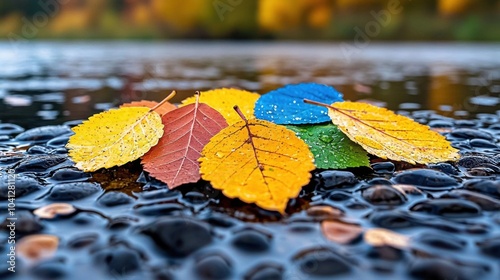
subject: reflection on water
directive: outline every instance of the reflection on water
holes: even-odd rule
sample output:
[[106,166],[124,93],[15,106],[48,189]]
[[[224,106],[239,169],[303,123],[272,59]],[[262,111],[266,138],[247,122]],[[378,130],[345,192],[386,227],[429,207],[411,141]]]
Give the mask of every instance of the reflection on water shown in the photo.
[[476,113],[498,113],[500,101],[500,45],[402,44],[373,44],[354,52],[347,58],[341,44],[260,43],[209,43],[205,42],[143,43],[119,42],[53,43],[40,42],[14,46],[7,42],[1,42],[0,50],[0,121],[11,122],[27,127],[61,123],[70,120],[86,118],[90,115],[128,101],[144,99],[159,100],[172,90],[177,90],[178,94],[173,101],[178,102],[198,90],[222,87],[237,87],[263,93],[285,84],[310,81],[334,85],[349,100],[370,100],[394,110],[412,110],[431,109],[448,116],[466,118]]

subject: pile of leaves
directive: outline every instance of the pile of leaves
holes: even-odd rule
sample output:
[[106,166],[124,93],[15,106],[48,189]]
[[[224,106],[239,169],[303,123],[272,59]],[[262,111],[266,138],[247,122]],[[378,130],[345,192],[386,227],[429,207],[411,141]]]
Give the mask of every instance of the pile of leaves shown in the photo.
[[121,165],[140,158],[145,171],[172,189],[184,184],[205,180],[229,198],[238,198],[247,203],[254,203],[264,209],[284,212],[289,199],[297,197],[302,187],[310,181],[312,169],[342,169],[352,167],[369,166],[368,153],[381,158],[423,164],[458,160],[458,153],[443,136],[426,126],[386,109],[364,103],[343,101],[342,95],[330,86],[312,83],[303,83],[280,88],[263,95],[236,89],[217,89],[199,93],[182,101],[178,107],[168,102],[175,92],[161,102],[141,101],[124,104],[119,108],[96,114],[72,130],[76,133],[68,141],[69,154],[79,169],[89,172]]

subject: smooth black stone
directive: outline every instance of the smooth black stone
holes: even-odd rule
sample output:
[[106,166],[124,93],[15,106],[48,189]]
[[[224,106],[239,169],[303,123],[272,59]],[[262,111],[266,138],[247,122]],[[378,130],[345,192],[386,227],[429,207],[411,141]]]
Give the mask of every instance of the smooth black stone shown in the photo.
[[189,203],[194,205],[201,204],[205,203],[208,200],[206,196],[202,193],[195,191],[191,191],[183,195],[183,201],[185,201]]
[[454,123],[455,127],[464,128],[470,128],[475,127],[477,126],[477,122],[470,120],[455,120]]
[[10,165],[18,162],[26,158],[23,156],[7,156],[5,157],[0,157],[0,164],[5,165]]
[[437,170],[441,172],[445,173],[449,175],[458,175],[459,173],[459,172],[456,167],[448,163],[439,163],[437,164],[432,164],[428,165],[428,168]]
[[447,261],[439,259],[416,259],[410,266],[409,271],[410,275],[418,279],[422,279],[429,280],[427,279],[446,280],[452,279],[455,280],[463,280],[467,279],[459,267]]
[[356,200],[352,200],[345,203],[345,207],[354,210],[361,210],[370,208],[370,206],[363,202]]
[[75,249],[79,249],[90,246],[96,243],[99,239],[99,235],[96,233],[88,233],[86,234],[80,235],[73,238],[68,241],[67,246],[68,248]]
[[464,128],[460,128],[458,129],[454,129],[450,134],[452,137],[460,139],[483,139],[491,141],[495,139],[494,138],[492,134],[476,129]]
[[499,122],[499,118],[498,116],[494,114],[484,113],[480,113],[475,116],[482,122],[482,123],[488,125],[495,124]]
[[219,253],[211,253],[197,258],[196,261],[194,270],[198,276],[202,279],[229,279],[232,273],[232,266],[231,262],[228,257],[223,254]]
[[35,265],[31,270],[30,273],[40,279],[60,279],[64,278],[68,274],[67,267],[63,259],[55,259],[43,261]]
[[50,171],[56,167],[69,166],[73,165],[66,155],[35,155],[26,158],[20,162],[15,165],[16,173],[26,173],[24,172],[33,173],[41,173]]
[[15,124],[5,123],[0,123],[0,135],[11,135],[18,134],[24,132],[24,128],[23,128],[20,126]]
[[68,150],[64,147],[59,147],[61,148],[57,148],[53,149],[51,153],[54,154],[67,154],[68,152]]
[[358,181],[355,176],[352,172],[344,171],[340,171],[328,170],[320,173],[319,175],[322,180],[324,188],[328,189],[336,187],[342,187],[345,185],[353,185],[357,183]]
[[408,228],[413,226],[418,225],[418,222],[408,214],[402,212],[396,211],[381,211],[379,212],[375,212],[370,215],[370,221],[374,224],[381,227],[391,229]]
[[163,189],[148,191],[143,192],[139,193],[138,194],[141,199],[149,200],[153,200],[158,199],[166,200],[170,199],[173,200],[181,196],[181,193],[177,190],[172,190],[163,188]]
[[490,141],[482,139],[472,139],[471,141],[470,139],[470,144],[472,147],[481,148],[498,148],[498,145]]
[[137,205],[135,208],[135,212],[140,215],[149,216],[153,216],[172,215],[172,214],[183,210],[183,206],[177,203],[160,203],[162,204],[141,205]]
[[102,189],[99,184],[95,183],[83,182],[78,182],[74,183],[64,183],[56,185],[52,188],[48,196],[47,195],[47,200],[54,201],[73,201],[82,199],[92,195],[101,191]]
[[247,272],[244,277],[245,280],[281,280],[285,279],[284,276],[284,269],[281,265],[277,264],[268,263],[264,263],[264,264],[259,265],[252,269]]
[[415,170],[409,170],[398,174],[394,179],[397,183],[403,184],[416,185],[422,187],[427,190],[439,189],[447,188],[451,188],[458,185],[457,180],[441,172],[433,170],[425,169],[417,169]]
[[449,192],[442,195],[441,198],[458,198],[465,199],[469,201],[473,202],[480,206],[482,210],[489,211],[495,211],[500,210],[500,200],[478,193],[472,191],[457,189],[458,190],[453,190]]
[[45,143],[52,139],[65,134],[71,134],[73,133],[69,127],[61,125],[55,126],[47,126],[31,129],[24,132],[16,136],[15,139],[17,141],[22,141],[40,144],[41,143]]
[[383,178],[374,178],[368,181],[367,180],[367,184],[372,185],[393,185],[393,181],[392,183],[390,180]]
[[215,214],[211,214],[210,216],[205,219],[205,223],[206,222],[213,226],[217,227],[226,228],[230,228],[236,225],[236,222],[231,218],[227,216],[224,216]]
[[66,147],[64,146],[68,143],[70,136],[64,136],[64,135],[52,139],[46,143],[47,146],[53,148]]
[[298,264],[302,272],[308,275],[313,276],[317,276],[321,277],[339,275],[349,273],[352,269],[349,261],[331,249],[327,248],[315,248],[313,249],[308,249],[305,251],[301,252],[294,258]]
[[493,177],[493,175],[497,173],[493,169],[485,167],[476,167],[468,170],[467,173],[469,176],[476,177]]
[[52,177],[51,175],[51,180],[58,181],[58,182],[71,181],[81,180],[83,179],[90,178],[90,174],[84,172],[74,168],[62,168],[53,172]]
[[117,217],[110,220],[108,225],[107,228],[111,230],[119,230],[124,229],[129,227],[133,224],[137,222],[138,222],[138,218],[131,217],[125,216],[121,216],[123,217]]
[[106,223],[106,220],[101,216],[97,214],[90,212],[78,212],[74,215],[70,221],[74,224],[79,226],[83,226],[87,227],[96,228],[100,227]]
[[478,243],[478,245],[482,252],[487,255],[500,259],[500,236],[495,236],[497,237],[490,238],[482,241]]
[[143,265],[143,261],[141,258],[141,254],[136,250],[124,246],[116,245],[100,250],[95,253],[95,263],[99,265],[104,265],[112,275],[119,276],[123,276],[135,271],[140,270]]
[[173,256],[185,257],[205,246],[212,242],[212,237],[209,225],[203,222],[202,222],[188,218],[176,217],[164,217],[140,229],[142,233],[152,238],[158,246],[164,250],[169,254]]
[[447,217],[472,217],[477,216],[481,214],[481,208],[476,204],[472,202],[463,200],[453,199],[434,199],[420,202],[411,207],[410,210],[416,212],[420,212]]
[[382,185],[375,185],[377,186],[372,186],[362,191],[362,196],[365,200],[374,205],[400,205],[404,204],[407,200],[404,194],[403,194],[396,189],[390,186]]
[[380,259],[388,261],[396,262],[399,261],[404,260],[404,253],[402,250],[389,246],[372,246],[368,252],[367,257],[374,259]]
[[391,162],[379,162],[371,164],[371,166],[375,173],[382,174],[392,174],[395,170],[395,165]]
[[462,167],[469,168],[481,167],[485,164],[496,164],[495,160],[492,159],[488,157],[480,156],[464,156],[458,161],[458,165]]
[[[25,235],[33,234],[38,233],[42,231],[44,227],[37,217],[30,212],[22,210],[16,210],[16,216],[17,220],[15,221],[15,225],[16,238],[19,238]],[[0,229],[8,232],[7,224],[8,225],[12,222],[6,219],[2,223]]]
[[334,201],[344,201],[352,198],[352,195],[348,194],[350,193],[339,191],[334,191],[329,194],[328,199]]
[[126,194],[121,192],[114,191],[110,191],[101,196],[97,201],[100,205],[107,207],[113,207],[115,206],[129,204],[134,202],[134,199]]
[[[4,174],[0,178],[0,198],[7,199],[9,196],[9,184],[11,187],[10,191],[16,192],[11,194],[11,198],[14,193],[15,198],[20,198],[26,195],[33,193],[42,189],[43,188],[37,179],[31,176],[22,174],[15,174],[15,180],[12,180],[12,175]],[[14,187],[16,188],[13,190],[11,189]]]
[[37,155],[45,155],[50,154],[52,150],[48,148],[43,146],[36,145],[29,148],[26,153],[28,154]]
[[435,248],[448,250],[457,251],[464,249],[468,242],[452,235],[434,232],[424,232],[416,238],[416,241],[421,243]]
[[159,268],[155,268],[153,272],[154,278],[152,279],[159,280],[173,280],[175,279],[171,272],[170,272],[169,268],[165,267],[161,267]]
[[472,179],[474,180],[469,180],[464,183],[463,186],[464,189],[481,193],[486,195],[491,196],[497,199],[500,199],[500,181],[498,180],[480,179]]
[[433,120],[428,123],[428,126],[435,128],[450,128],[454,126],[454,125],[452,121],[440,120]]
[[243,251],[248,252],[263,252],[269,250],[271,243],[271,238],[265,234],[258,231],[254,229],[246,229],[239,232],[234,235],[232,242],[233,246]]

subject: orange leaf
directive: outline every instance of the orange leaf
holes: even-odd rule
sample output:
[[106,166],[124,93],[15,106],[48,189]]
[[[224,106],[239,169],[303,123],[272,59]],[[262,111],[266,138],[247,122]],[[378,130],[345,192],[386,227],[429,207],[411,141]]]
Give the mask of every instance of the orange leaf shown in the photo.
[[167,184],[170,189],[174,188],[185,183],[196,182],[200,179],[199,165],[198,161],[202,148],[209,142],[210,138],[216,134],[227,125],[223,116],[215,110],[207,105],[196,102],[169,112],[162,117],[162,122],[164,125],[164,135],[159,141],[159,143],[143,156],[142,161],[145,170],[149,172],[153,177]]
[[287,205],[289,199],[297,197],[302,187],[308,183],[311,176],[310,171],[314,169],[313,157],[307,145],[290,130],[267,121],[253,119],[247,120],[239,110],[238,112],[243,120],[233,124],[221,131],[211,139],[202,152],[200,171],[202,178],[210,182],[214,188],[222,190],[223,194],[230,198],[237,198],[248,203],[254,203],[263,208],[283,213]]
[[[120,105],[120,108],[125,107],[144,107],[153,108],[159,104],[159,103],[155,101],[142,100],[140,101],[135,101],[127,103]],[[154,111],[161,115],[167,114],[166,113],[176,109],[177,107],[169,102],[164,102],[162,105],[155,109],[156,110]]]

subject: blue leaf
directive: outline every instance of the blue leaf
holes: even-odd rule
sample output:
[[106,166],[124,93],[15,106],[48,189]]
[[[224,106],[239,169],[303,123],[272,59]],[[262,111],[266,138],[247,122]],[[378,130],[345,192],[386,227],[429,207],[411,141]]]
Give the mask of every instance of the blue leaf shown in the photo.
[[256,118],[266,120],[278,124],[310,124],[327,122],[332,121],[327,114],[327,109],[320,106],[313,105],[304,103],[302,99],[306,98],[328,104],[343,100],[342,95],[332,87],[326,85],[314,83],[302,83],[300,84],[288,85],[277,89],[263,95],[257,100],[254,113]]

